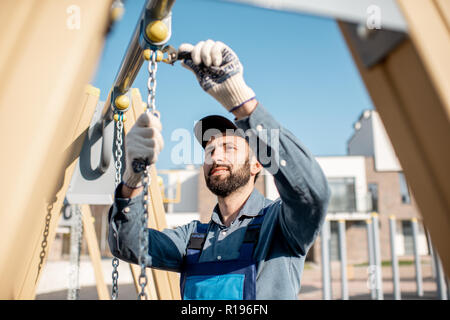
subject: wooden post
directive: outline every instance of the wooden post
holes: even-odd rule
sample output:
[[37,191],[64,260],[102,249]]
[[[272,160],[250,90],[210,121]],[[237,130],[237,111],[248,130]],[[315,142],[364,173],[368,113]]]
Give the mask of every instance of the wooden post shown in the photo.
[[397,0],[398,4],[408,23],[409,37],[385,56],[383,60],[370,68],[364,67],[349,30],[343,22],[338,23],[365,84],[389,136],[422,215],[424,223],[435,241],[435,247],[440,254],[446,274],[450,274],[450,241],[449,234],[443,230],[450,230],[450,171],[450,149],[448,145],[450,138],[450,58],[450,18],[448,1]]
[[[145,289],[145,291],[147,295],[150,300],[158,300],[159,298],[156,289],[156,285],[151,270],[146,269],[146,274],[148,279],[148,283]],[[139,276],[141,272],[140,268],[138,265],[134,264],[130,264],[130,267],[134,281],[134,282],[136,289],[136,294],[140,294],[141,288],[139,284]]]
[[[424,78],[420,80],[404,79],[401,91],[423,90],[422,99],[418,100],[415,94],[410,94],[406,101],[408,115],[412,124],[421,150],[428,165],[426,171],[428,183],[420,187],[422,180],[419,176],[415,177],[413,171],[407,172],[411,175],[409,179],[423,215],[424,222],[433,237],[435,248],[439,253],[446,274],[450,276],[450,237],[448,233],[441,230],[450,230],[450,182],[448,178],[450,174],[450,149],[448,145],[450,138],[450,2],[446,0],[423,1],[417,0],[397,0],[398,4],[408,23],[410,37],[421,64],[419,69],[423,75],[417,74],[413,75]],[[433,185],[430,196],[424,189],[429,185]],[[430,83],[423,87],[419,87],[422,81]],[[410,58],[409,62],[413,67],[414,60]],[[417,166],[414,170],[421,170]]]
[[[157,179],[157,174],[155,166],[153,165],[150,170],[151,181],[150,188],[151,206],[153,214],[149,222],[150,227],[160,230],[167,228],[167,224],[165,214],[162,197]],[[170,295],[171,299],[180,300],[181,298],[179,286],[179,277],[177,273],[173,272],[165,271],[167,275],[168,279],[168,283],[170,290]],[[160,289],[165,290],[165,287]]]
[[101,261],[101,256],[95,231],[94,226],[94,219],[92,215],[91,210],[89,205],[83,205],[81,209],[84,232],[83,233],[85,237],[94,271],[98,296],[100,300],[109,300],[110,296],[109,291],[105,282],[103,272]]
[[[75,131],[71,145],[64,151],[64,158],[63,167],[60,171],[62,180],[58,182],[53,194],[49,199],[53,199],[46,205],[45,212],[50,218],[48,229],[48,235],[45,241],[48,243],[44,251],[41,244],[44,240],[45,219],[39,221],[39,237],[35,245],[33,253],[30,258],[30,262],[27,273],[24,280],[22,290],[14,299],[34,299],[37,286],[50,249],[56,234],[56,230],[61,214],[61,210],[65,194],[68,188],[72,174],[75,168],[78,155],[81,149],[94,111],[99,97],[99,90],[91,86],[85,87],[85,95],[81,110],[83,111],[77,123],[78,125]],[[45,172],[51,169],[47,167],[42,171]],[[43,177],[38,180],[45,179]]]
[[[110,0],[79,0],[75,2],[30,0],[26,1],[5,0],[0,2],[0,29],[7,30],[0,39],[0,74],[0,117],[5,120],[0,127],[0,147],[6,154],[0,158],[1,193],[5,200],[0,211],[0,234],[2,245],[0,249],[0,299],[33,299],[39,278],[38,269],[46,215],[51,216],[47,240],[52,239],[65,193],[78,155],[96,105],[89,102],[92,96],[88,94],[82,95],[85,87],[93,75],[104,41],[105,34],[109,21]],[[71,5],[83,14],[78,17],[75,11],[69,11]],[[80,25],[70,23],[72,18],[80,18]],[[51,241],[47,243],[46,252],[50,250]]]

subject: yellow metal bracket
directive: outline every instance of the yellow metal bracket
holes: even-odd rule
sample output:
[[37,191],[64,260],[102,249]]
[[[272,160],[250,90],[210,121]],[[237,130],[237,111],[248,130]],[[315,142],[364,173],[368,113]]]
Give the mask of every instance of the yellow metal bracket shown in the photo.
[[[162,177],[158,175],[158,183],[160,187],[163,200],[164,203],[180,203],[181,201],[181,180],[179,176],[179,174],[177,174],[176,187],[176,193],[175,198],[169,198],[165,196],[165,190],[164,181]],[[158,170],[159,175],[160,174],[164,174],[168,175],[173,173],[177,171],[167,170]]]

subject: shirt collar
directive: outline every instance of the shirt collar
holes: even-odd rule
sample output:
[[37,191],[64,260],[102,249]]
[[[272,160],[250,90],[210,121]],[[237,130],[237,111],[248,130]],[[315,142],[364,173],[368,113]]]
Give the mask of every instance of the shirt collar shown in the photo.
[[[254,189],[247,200],[237,216],[236,219],[239,219],[245,216],[252,217],[256,217],[260,212],[262,208],[263,210],[265,200],[264,196],[255,188]],[[219,206],[217,203],[213,210],[212,217],[211,216],[212,221],[219,225],[223,226],[220,216],[220,211]]]

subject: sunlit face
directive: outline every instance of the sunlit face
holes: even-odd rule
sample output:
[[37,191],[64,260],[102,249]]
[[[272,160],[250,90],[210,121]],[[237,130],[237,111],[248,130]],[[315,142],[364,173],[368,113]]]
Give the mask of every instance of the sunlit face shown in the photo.
[[242,137],[231,135],[219,135],[211,138],[205,149],[205,161],[203,167],[206,183],[209,189],[218,196],[225,197],[242,187],[248,184],[251,178],[255,176],[261,169],[261,165],[259,164],[254,156],[249,156],[249,146],[246,140]]

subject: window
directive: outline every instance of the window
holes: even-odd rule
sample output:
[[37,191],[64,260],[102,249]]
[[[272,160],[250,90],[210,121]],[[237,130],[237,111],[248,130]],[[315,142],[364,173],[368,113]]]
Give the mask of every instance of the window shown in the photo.
[[412,225],[411,221],[407,220],[403,220],[401,221],[402,227],[402,231],[404,242],[404,254],[407,255],[413,255],[414,253],[413,233],[412,229]]
[[369,183],[368,185],[368,189],[370,200],[371,205],[368,208],[369,212],[370,211],[378,212],[378,184],[374,183]]
[[403,172],[399,172],[400,188],[401,199],[403,204],[410,204],[411,202],[410,195],[407,183],[404,175]]
[[331,192],[331,197],[328,209],[328,212],[356,212],[355,182],[355,178],[329,178],[328,181],[330,186]]
[[330,221],[330,240],[329,244],[330,256],[330,260],[333,261],[340,261],[339,234],[339,229],[338,231],[339,226],[337,221]]

